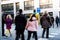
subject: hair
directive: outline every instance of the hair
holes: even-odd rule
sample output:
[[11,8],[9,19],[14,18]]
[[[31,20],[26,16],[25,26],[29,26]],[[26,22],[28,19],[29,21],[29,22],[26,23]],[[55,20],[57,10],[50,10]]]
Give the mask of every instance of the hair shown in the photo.
[[33,14],[29,21],[33,21],[32,18],[32,17],[36,17],[35,14]]
[[32,10],[35,12],[36,12],[36,10]]
[[46,10],[44,13],[44,16],[47,16],[48,14],[48,12]]
[[6,17],[6,18],[10,18],[12,21],[12,18],[10,14],[9,13]]
[[19,13],[21,14],[22,13],[22,9],[19,9]]

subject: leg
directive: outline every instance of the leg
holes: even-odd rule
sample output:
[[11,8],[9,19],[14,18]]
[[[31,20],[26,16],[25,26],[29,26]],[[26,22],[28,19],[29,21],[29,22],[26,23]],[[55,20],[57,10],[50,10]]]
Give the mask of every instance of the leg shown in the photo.
[[54,27],[54,22],[53,24],[53,29]]
[[2,23],[2,36],[5,36],[4,31],[4,23]]
[[21,40],[25,40],[24,37],[24,32],[22,32],[22,35]]
[[58,28],[58,23],[56,23],[57,25]]
[[30,40],[31,34],[33,32],[28,31],[28,39],[26,40]]
[[19,40],[20,34],[17,30],[16,32],[16,36],[15,40]]
[[35,39],[36,40],[38,40],[37,36],[37,32],[33,32]]
[[10,29],[8,29],[10,34],[11,37],[12,35]]
[[43,28],[42,38],[44,38],[45,30],[47,29]]
[[34,38],[34,36],[35,38],[34,33],[32,37]]
[[46,38],[49,38],[49,28],[47,28],[46,31]]

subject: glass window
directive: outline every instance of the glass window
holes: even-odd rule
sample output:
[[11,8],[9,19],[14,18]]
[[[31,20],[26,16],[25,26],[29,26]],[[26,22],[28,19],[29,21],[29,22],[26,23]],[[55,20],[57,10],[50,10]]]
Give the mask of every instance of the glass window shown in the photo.
[[10,1],[8,0],[0,0],[3,1]]
[[13,3],[9,4],[3,4],[2,7],[2,11],[13,11]]
[[59,1],[59,8],[60,6],[60,0]]
[[25,1],[24,4],[24,10],[30,10],[34,9],[34,1],[33,0],[31,1]]
[[19,9],[19,2],[17,2],[16,5],[16,13]]
[[41,9],[48,8],[52,8],[53,7],[52,0],[40,0],[40,7]]
[[53,17],[53,12],[48,12],[49,14],[49,16]]

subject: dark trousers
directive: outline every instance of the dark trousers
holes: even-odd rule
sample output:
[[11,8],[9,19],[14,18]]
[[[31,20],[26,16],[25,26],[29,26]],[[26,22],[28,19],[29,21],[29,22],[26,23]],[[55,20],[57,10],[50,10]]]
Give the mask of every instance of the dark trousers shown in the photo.
[[35,38],[35,40],[39,40],[37,38],[37,32],[35,30],[34,32],[28,31],[28,39],[26,40],[30,40],[32,32]]
[[25,40],[24,37],[24,31],[16,31],[16,39],[14,40],[19,40],[19,39],[21,35],[21,40]]
[[58,28],[58,23],[56,23],[56,24]]
[[49,36],[49,28],[43,28],[42,38],[43,37],[44,39],[44,35],[46,31],[46,38],[50,37]]
[[54,23],[52,24],[53,26],[54,29]]
[[2,23],[2,36],[5,36],[4,31],[4,23]]

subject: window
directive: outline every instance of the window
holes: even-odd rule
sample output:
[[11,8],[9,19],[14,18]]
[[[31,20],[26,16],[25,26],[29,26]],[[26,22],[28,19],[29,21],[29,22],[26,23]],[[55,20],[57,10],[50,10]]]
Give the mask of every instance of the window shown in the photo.
[[25,14],[24,14],[28,20],[28,18],[31,18],[29,17],[33,14],[32,13],[28,13],[30,14],[27,13]]
[[53,7],[52,2],[52,0],[40,0],[40,7],[41,9],[48,8],[52,8]]
[[59,8],[60,6],[60,0],[59,1]]
[[3,1],[10,1],[8,0],[0,0]]
[[24,4],[24,10],[33,10],[34,8],[34,1],[33,0],[31,1],[25,1]]
[[49,12],[49,16],[53,17],[53,12]]
[[16,13],[19,9],[19,2],[17,2],[16,5]]
[[2,7],[2,11],[13,11],[13,3],[9,4],[3,4]]

